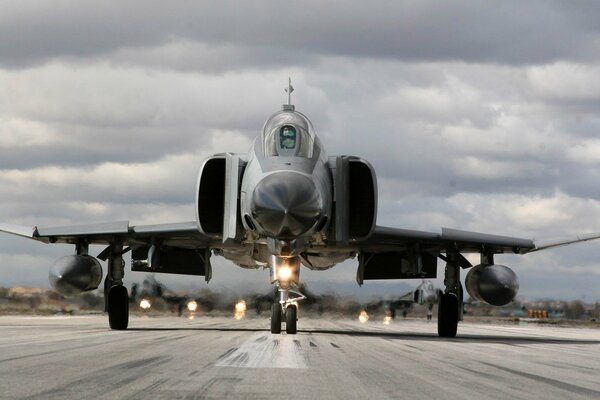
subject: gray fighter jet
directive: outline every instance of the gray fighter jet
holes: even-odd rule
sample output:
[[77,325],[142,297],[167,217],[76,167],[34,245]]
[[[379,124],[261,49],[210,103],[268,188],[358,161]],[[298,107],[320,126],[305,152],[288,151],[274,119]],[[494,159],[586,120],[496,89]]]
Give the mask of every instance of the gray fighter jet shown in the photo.
[[432,312],[434,304],[438,303],[442,293],[441,289],[436,289],[432,281],[428,280],[424,280],[413,290],[408,292],[397,299],[395,303],[406,302],[411,308],[413,304],[425,305],[427,308],[427,320],[432,320]]
[[[444,228],[438,233],[377,226],[377,184],[375,172],[370,163],[359,157],[345,155],[328,157],[309,119],[291,104],[290,97],[294,87],[288,85],[288,104],[269,117],[247,154],[220,153],[208,158],[201,164],[196,190],[196,220],[189,222],[155,225],[131,226],[125,221],[64,227],[28,227],[0,224],[0,230],[47,243],[69,243],[75,245],[75,253],[59,259],[50,269],[50,282],[58,292],[69,295],[96,289],[102,280],[102,270],[98,259],[106,261],[108,272],[103,286],[110,328],[120,330],[128,327],[128,291],[123,285],[125,267],[124,254],[130,253],[132,271],[196,275],[211,279],[211,256],[221,256],[244,268],[270,268],[270,282],[277,285],[280,296],[272,305],[271,333],[280,333],[283,321],[289,335],[297,332],[297,303],[305,297],[298,290],[301,266],[315,270],[325,270],[347,259],[357,259],[357,282],[362,285],[365,280],[436,278],[438,258],[445,261],[444,288],[439,300],[438,332],[441,337],[454,337],[462,314],[463,292],[460,279],[460,270],[470,268],[465,283],[471,297],[497,306],[512,302],[518,290],[517,275],[508,267],[495,264],[495,256],[502,253],[524,254],[550,247],[598,238],[600,234],[591,234],[557,242],[542,244],[532,240],[463,231]],[[480,253],[481,263],[474,266],[464,257],[463,253]],[[105,249],[95,257],[88,254],[90,244],[106,245]]]

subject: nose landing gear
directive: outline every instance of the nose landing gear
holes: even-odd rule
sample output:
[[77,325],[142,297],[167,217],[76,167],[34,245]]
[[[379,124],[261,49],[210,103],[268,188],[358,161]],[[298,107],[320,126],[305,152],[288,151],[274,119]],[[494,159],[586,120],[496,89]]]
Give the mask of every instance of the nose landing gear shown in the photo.
[[[276,334],[281,333],[281,326],[283,318],[285,317],[286,329],[287,334],[297,334],[297,303],[306,298],[301,292],[290,288],[284,289],[280,287],[279,289],[280,299],[272,305],[271,322],[271,333]],[[296,295],[290,298],[290,294]]]
[[281,333],[281,324],[285,318],[286,330],[287,334],[297,334],[297,319],[298,302],[305,299],[307,297],[297,290],[300,262],[299,257],[284,258],[273,256],[271,265],[272,277],[272,282],[276,283],[279,288],[279,300],[272,305],[271,320],[271,333],[276,334]]

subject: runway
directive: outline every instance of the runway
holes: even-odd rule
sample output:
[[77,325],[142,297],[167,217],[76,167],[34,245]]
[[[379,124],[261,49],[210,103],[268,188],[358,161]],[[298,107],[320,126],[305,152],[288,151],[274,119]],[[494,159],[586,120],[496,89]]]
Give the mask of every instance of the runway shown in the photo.
[[459,337],[450,340],[437,338],[435,321],[400,320],[384,326],[379,320],[361,324],[357,321],[300,318],[298,335],[272,335],[267,331],[269,319],[197,318],[193,320],[171,317],[132,317],[128,331],[109,331],[106,316],[80,316],[76,317],[0,317],[0,399],[36,398],[43,399],[87,398],[100,399],[126,398],[131,399],[221,399],[228,398],[251,399],[434,399],[583,399],[600,398],[600,329],[543,327],[531,325],[482,325],[466,323],[459,325]]

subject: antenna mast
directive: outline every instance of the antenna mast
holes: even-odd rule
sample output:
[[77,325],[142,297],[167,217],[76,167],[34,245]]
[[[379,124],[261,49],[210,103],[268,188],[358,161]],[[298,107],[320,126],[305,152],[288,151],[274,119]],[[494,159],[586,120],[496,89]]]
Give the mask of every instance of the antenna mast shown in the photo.
[[286,105],[291,105],[291,94],[294,90],[294,89],[291,83],[291,77],[287,78],[289,79],[288,86],[285,90],[288,94],[288,104]]

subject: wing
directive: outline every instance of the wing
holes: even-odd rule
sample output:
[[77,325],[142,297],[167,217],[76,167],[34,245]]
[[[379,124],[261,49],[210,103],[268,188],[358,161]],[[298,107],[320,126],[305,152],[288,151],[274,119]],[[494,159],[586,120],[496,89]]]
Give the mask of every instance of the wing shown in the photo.
[[28,238],[45,243],[67,243],[76,245],[77,253],[83,245],[86,250],[89,244],[107,245],[106,249],[96,256],[102,260],[108,260],[113,244],[118,243],[122,246],[119,251],[120,256],[131,250],[132,271],[180,274],[201,275],[205,276],[207,281],[211,278],[211,268],[210,263],[211,249],[217,247],[221,248],[235,245],[230,243],[224,244],[220,236],[209,236],[200,232],[196,222],[191,222],[151,225],[130,226],[128,221],[117,221],[104,223],[59,227],[28,227],[5,224],[0,224],[0,231]]
[[557,240],[542,240],[528,239],[475,232],[446,228],[442,228],[441,233],[402,229],[377,226],[371,236],[359,244],[360,250],[382,253],[403,250],[417,244],[421,250],[435,252],[445,252],[449,247],[463,253],[480,253],[491,252],[496,254],[501,253],[507,253],[524,254],[537,251],[596,239],[600,238],[600,233],[593,233],[565,238]]
[[357,274],[357,280],[361,285],[363,280],[384,279],[436,278],[437,274],[437,258],[447,260],[448,253],[451,252],[458,257],[458,265],[463,268],[468,268],[473,266],[462,254],[467,253],[480,253],[482,257],[482,263],[493,264],[493,255],[503,253],[524,254],[532,252],[600,238],[600,233],[587,234],[553,241],[542,241],[444,228],[438,233],[376,226],[371,236],[364,240],[355,242],[354,246],[359,254],[359,270]]
[[411,290],[399,296],[396,300],[398,302],[408,302],[413,303],[415,295],[414,294],[414,290]]
[[220,237],[213,237],[202,234],[199,230],[196,222],[188,222],[152,225],[130,226],[128,221],[116,221],[102,223],[82,225],[57,227],[30,227],[6,224],[0,224],[0,231],[28,238],[46,243],[63,243],[76,244],[84,239],[87,244],[109,244],[118,238],[123,245],[132,246],[146,245],[154,241],[159,240],[166,245],[184,248],[190,248],[205,247],[215,243],[220,243]]

